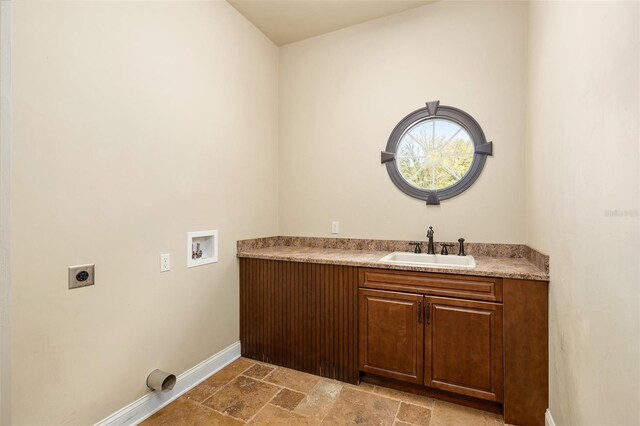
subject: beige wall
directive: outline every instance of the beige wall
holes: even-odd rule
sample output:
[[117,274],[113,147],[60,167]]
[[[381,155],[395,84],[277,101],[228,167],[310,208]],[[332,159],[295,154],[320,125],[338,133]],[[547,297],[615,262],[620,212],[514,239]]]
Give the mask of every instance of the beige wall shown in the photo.
[[[236,239],[268,235],[330,235],[330,221],[340,220],[342,237],[422,239],[427,225],[436,227],[436,239],[528,243],[551,255],[550,333],[551,355],[551,411],[557,424],[640,424],[640,395],[639,204],[638,74],[638,3],[600,3],[440,2],[277,49],[225,2],[13,2],[13,117],[11,179],[13,304],[12,424],[89,424],[114,412],[145,393],[144,378],[155,367],[182,372],[238,339]],[[394,125],[407,113],[434,99],[463,109],[475,116],[496,147],[479,180],[463,195],[432,208],[404,195],[392,184],[378,158]],[[221,240],[219,264],[185,269],[186,231],[219,228]],[[67,265],[91,262],[97,264],[97,286],[67,291]],[[159,253],[172,254],[172,271],[159,274]]]
[[[280,51],[280,177],[280,233],[286,235],[330,236],[332,219],[340,221],[342,237],[410,239],[424,239],[427,226],[434,225],[437,240],[455,240],[463,235],[468,241],[525,243],[525,186],[524,182],[526,50],[527,15],[525,2],[438,2],[433,4],[282,47]],[[431,99],[466,110],[478,120],[489,140],[494,140],[494,158],[489,158],[480,178],[464,195],[444,201],[438,208],[407,196],[394,186],[379,158],[393,127],[407,114]]]
[[548,253],[551,260],[550,313],[550,410],[557,425],[640,425],[640,337],[639,262],[640,258],[639,191],[640,51],[639,3],[635,2],[535,2],[530,7],[530,68],[527,165],[528,198],[528,240],[532,246]]
[[10,266],[9,256],[10,252],[9,237],[10,233],[9,206],[9,195],[10,191],[9,176],[10,120],[9,108],[10,104],[10,48],[10,1],[2,0],[0,4],[0,425],[10,424],[10,318],[11,305]]
[[[277,234],[277,48],[226,2],[19,2],[14,2],[13,25],[12,257],[13,277],[13,414],[12,424],[91,424],[123,407],[145,393],[145,376],[156,367],[180,373],[238,340],[238,294],[235,249],[236,239]],[[220,231],[220,263],[186,269],[186,232],[212,228]],[[97,285],[83,289],[67,291],[67,265],[96,262]],[[172,271],[159,273],[159,254],[171,253]]]

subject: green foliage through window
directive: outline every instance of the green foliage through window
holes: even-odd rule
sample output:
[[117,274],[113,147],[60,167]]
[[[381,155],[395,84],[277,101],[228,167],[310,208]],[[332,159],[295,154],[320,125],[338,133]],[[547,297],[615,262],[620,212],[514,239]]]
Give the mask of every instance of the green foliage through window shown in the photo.
[[474,145],[472,139],[462,126],[452,121],[440,119],[427,119],[416,124],[407,130],[401,138],[397,148],[397,158],[400,174],[408,183],[419,189],[434,190],[444,189],[452,186],[465,176],[470,170],[474,154]]

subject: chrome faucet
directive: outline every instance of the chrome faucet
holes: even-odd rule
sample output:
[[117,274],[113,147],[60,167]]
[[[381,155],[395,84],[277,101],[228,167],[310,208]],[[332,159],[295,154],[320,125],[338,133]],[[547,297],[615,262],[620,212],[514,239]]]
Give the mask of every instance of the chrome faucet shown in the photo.
[[435,254],[434,244],[433,240],[434,232],[432,227],[430,226],[428,231],[427,232],[426,236],[428,237],[428,241],[427,254]]

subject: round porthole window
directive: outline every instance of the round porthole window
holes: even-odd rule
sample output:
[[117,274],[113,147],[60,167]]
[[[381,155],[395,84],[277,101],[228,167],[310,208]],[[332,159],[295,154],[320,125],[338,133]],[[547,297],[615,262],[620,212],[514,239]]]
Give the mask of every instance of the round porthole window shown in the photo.
[[478,177],[484,165],[487,155],[492,155],[492,142],[486,142],[484,134],[478,123],[468,114],[456,108],[439,105],[439,101],[427,103],[425,108],[414,111],[398,123],[390,135],[386,148],[382,153],[381,160],[385,164],[391,180],[400,190],[411,196],[425,201],[429,204],[439,204],[441,200],[448,199],[461,193],[471,186]]

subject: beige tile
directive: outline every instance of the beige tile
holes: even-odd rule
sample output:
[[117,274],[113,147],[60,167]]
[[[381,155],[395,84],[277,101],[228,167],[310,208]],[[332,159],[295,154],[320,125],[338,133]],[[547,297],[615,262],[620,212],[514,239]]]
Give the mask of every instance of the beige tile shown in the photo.
[[431,410],[427,408],[420,406],[415,405],[402,402],[399,410],[396,416],[398,420],[419,426],[428,426],[430,421],[431,414]]
[[180,426],[221,425],[227,425],[231,426],[244,424],[243,422],[221,414],[185,398],[179,398],[168,406],[164,408],[142,423],[142,425],[149,426]]
[[342,387],[348,387],[360,391],[373,393],[375,389],[375,386],[369,383],[363,382],[362,381],[359,385],[355,385],[346,383],[339,382],[344,386]]
[[206,384],[200,384],[186,393],[185,392],[184,397],[195,402],[201,403],[213,395],[218,388],[205,385]]
[[305,373],[281,367],[277,367],[271,374],[264,378],[265,381],[305,393],[309,392],[319,381],[320,377]]
[[243,372],[243,375],[251,377],[258,379],[262,379],[270,373],[276,368],[261,364],[256,364]]
[[351,388],[345,388],[341,392],[323,422],[323,424],[332,425],[358,424],[375,425],[392,425],[395,419],[395,415],[398,409],[400,402],[369,393],[358,391]]
[[432,412],[430,426],[464,425],[493,426],[504,424],[501,416],[497,416],[493,414],[471,408],[442,401],[436,400]]
[[[225,368],[144,422],[145,426],[218,425],[236,425],[249,420],[254,424],[296,425],[317,424],[322,420],[328,425],[341,425],[352,424],[405,426],[410,425],[453,425],[504,426],[503,416],[425,397],[365,383],[356,386],[242,358]],[[266,382],[257,380],[263,376]]]
[[185,394],[185,397],[197,402],[202,402],[208,398],[220,388],[232,380],[246,370],[254,366],[254,363],[244,358],[240,358],[235,361],[207,379],[190,391]]
[[255,364],[243,358],[240,358],[207,379],[202,384],[212,387],[218,388],[221,386],[226,384],[235,378],[243,372]]
[[245,370],[258,363],[258,362],[248,358],[240,357],[219,371],[220,373],[224,370],[229,371],[233,371],[236,375],[241,373]]
[[357,386],[358,390],[359,390],[367,392],[374,392],[375,386],[369,383],[362,382]]
[[275,406],[268,403],[256,416],[252,421],[246,424],[253,425],[295,425],[297,426],[316,425],[320,424],[319,420],[302,416],[295,413]]
[[494,413],[486,412],[484,412],[484,414],[487,419],[487,425],[492,426],[503,426],[505,425],[504,418],[502,415]]
[[320,380],[316,386],[310,391],[302,402],[296,407],[295,412],[302,415],[314,417],[320,419],[324,418],[327,414],[342,390],[343,386],[337,382],[328,380]]
[[239,376],[222,388],[210,398],[205,401],[204,405],[222,413],[247,421],[253,416],[274,396],[278,393],[279,388],[273,385],[269,384],[244,376]]
[[429,408],[433,408],[435,400],[429,397],[424,396],[405,392],[394,389],[384,387],[380,386],[375,386],[374,392],[381,395],[389,398],[394,399]]
[[287,389],[285,388],[280,391],[270,402],[270,403],[280,407],[288,410],[292,410],[296,408],[301,401],[305,398],[305,394]]

